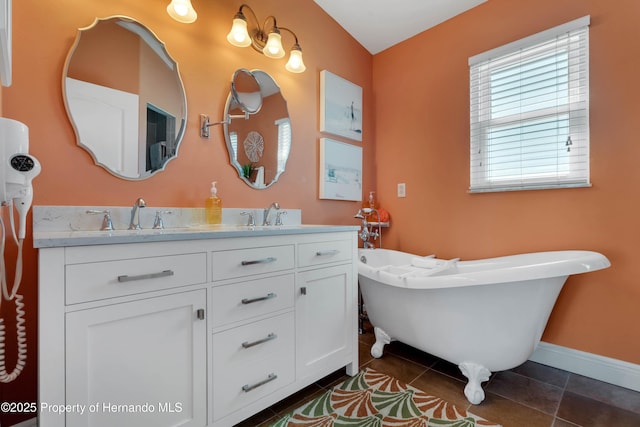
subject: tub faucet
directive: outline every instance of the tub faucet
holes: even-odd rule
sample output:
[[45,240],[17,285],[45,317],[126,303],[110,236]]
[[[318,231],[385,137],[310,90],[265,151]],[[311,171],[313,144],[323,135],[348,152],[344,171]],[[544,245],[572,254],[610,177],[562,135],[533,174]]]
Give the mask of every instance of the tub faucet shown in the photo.
[[131,211],[131,215],[130,224],[128,228],[130,230],[137,230],[141,229],[140,220],[139,209],[146,207],[145,201],[140,196],[135,202]]
[[[366,208],[361,208],[354,217],[354,218],[362,220],[362,227],[359,236],[363,243],[363,247],[366,249],[372,249],[376,247],[370,240],[375,240],[380,237],[379,243],[382,248],[381,233],[381,229],[379,213],[376,209]],[[375,213],[378,221],[377,222],[378,229],[376,231],[373,227],[374,224],[371,224],[367,219],[367,217]]]
[[276,210],[277,212],[280,208],[280,204],[279,206],[278,202],[273,202],[269,207],[263,210],[263,221],[262,226],[266,226],[270,225],[269,218],[269,214],[272,208]]

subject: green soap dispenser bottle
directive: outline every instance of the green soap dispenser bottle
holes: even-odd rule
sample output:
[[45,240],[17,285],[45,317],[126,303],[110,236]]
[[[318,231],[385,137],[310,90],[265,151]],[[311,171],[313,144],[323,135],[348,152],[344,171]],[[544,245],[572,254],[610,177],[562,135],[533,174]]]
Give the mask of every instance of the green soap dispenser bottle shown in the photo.
[[205,206],[206,224],[221,224],[222,220],[222,200],[217,194],[216,181],[212,181],[211,196],[206,199]]

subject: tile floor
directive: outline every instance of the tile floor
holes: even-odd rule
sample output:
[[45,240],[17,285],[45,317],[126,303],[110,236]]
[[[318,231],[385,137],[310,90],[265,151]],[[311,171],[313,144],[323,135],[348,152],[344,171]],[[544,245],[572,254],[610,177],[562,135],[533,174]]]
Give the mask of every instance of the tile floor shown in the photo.
[[[369,352],[370,346],[375,340],[369,329],[366,334],[360,335],[360,367],[366,366],[387,374],[426,392],[445,400],[480,416],[508,427],[640,427],[640,393],[533,362],[528,362],[514,369],[494,374],[489,381],[483,384],[487,398],[479,405],[470,405],[462,392],[466,381],[456,366],[398,342],[394,342],[385,347],[383,358],[373,359]],[[281,415],[294,409],[304,402],[312,399],[346,378],[344,370],[340,370],[239,424],[243,427],[267,426]]]

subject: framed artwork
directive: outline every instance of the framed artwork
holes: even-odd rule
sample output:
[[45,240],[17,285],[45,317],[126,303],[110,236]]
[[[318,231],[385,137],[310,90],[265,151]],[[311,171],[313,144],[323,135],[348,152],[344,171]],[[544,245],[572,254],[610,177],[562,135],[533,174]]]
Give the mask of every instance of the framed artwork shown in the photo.
[[3,86],[10,86],[12,82],[12,0],[0,0],[0,81]]
[[359,141],[362,141],[362,88],[326,70],[320,71],[320,131],[325,132]]
[[351,144],[341,142],[326,138],[320,138],[320,162],[319,193],[321,199],[326,199],[356,201],[362,201],[362,148]]

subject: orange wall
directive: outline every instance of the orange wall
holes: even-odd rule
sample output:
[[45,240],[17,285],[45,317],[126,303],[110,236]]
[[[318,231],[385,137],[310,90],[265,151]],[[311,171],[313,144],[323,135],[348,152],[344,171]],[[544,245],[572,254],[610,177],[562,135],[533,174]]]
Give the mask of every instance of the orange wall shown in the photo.
[[[302,47],[307,71],[302,74],[292,74],[283,69],[287,59],[270,60],[252,50],[233,47],[226,40],[232,19],[242,2],[238,0],[193,1],[199,19],[193,24],[180,24],[166,14],[167,1],[95,0],[21,0],[13,2],[13,86],[2,89],[2,105],[4,116],[22,121],[30,127],[30,151],[42,163],[42,173],[34,181],[34,205],[131,205],[137,197],[144,196],[148,206],[202,207],[209,193],[210,181],[216,180],[225,207],[265,207],[276,200],[285,208],[301,208],[306,223],[339,224],[357,224],[353,217],[360,203],[318,199],[318,114],[319,72],[327,69],[363,87],[365,105],[372,105],[372,56],[333,21],[311,0],[259,0],[250,4],[261,20],[272,14],[277,15],[278,23],[295,31]],[[61,89],[62,72],[67,54],[75,39],[78,28],[90,25],[96,17],[106,17],[113,15],[123,15],[135,18],[151,29],[166,45],[169,52],[178,63],[187,94],[188,120],[185,138],[180,148],[178,159],[170,162],[164,172],[140,182],[122,180],[94,165],[90,155],[76,145],[74,133],[65,111]],[[232,74],[238,68],[261,69],[269,73],[278,83],[287,101],[292,124],[293,143],[286,171],[275,185],[265,190],[253,190],[240,180],[234,168],[229,165],[221,127],[212,128],[211,140],[199,138],[199,114],[204,113],[221,120]],[[25,275],[21,291],[26,295],[29,356],[27,369],[14,383],[0,386],[0,399],[12,401],[36,401],[37,302],[37,254],[29,237],[25,244]],[[373,107],[365,110],[363,141],[365,164],[373,165]],[[14,366],[10,359],[16,350],[11,337],[13,329],[13,306],[6,303],[2,305],[2,315],[8,323],[7,366]],[[365,189],[372,187],[374,169],[366,165],[364,178]],[[21,418],[4,416],[0,423],[11,424]],[[283,33],[283,44],[293,44],[293,40]]]
[[[640,254],[640,169],[636,164],[640,155],[640,105],[638,101],[640,64],[640,3],[636,0],[540,0],[532,1],[490,0],[482,5],[375,56],[373,68],[374,79],[376,154],[379,164],[376,175],[378,200],[391,212],[391,227],[385,234],[385,246],[416,253],[470,259],[533,251],[568,249],[586,249],[602,252],[613,262],[611,269],[570,278],[562,291],[543,338],[546,342],[640,364],[640,330],[638,323],[640,288],[636,268]],[[590,41],[590,72],[591,188],[482,194],[469,194],[469,88],[468,57],[577,18],[591,14]],[[407,198],[396,198],[396,184],[407,183]]]
[[112,21],[108,23],[102,23],[94,26],[90,29],[84,30],[73,52],[73,59],[68,65],[67,76],[79,80],[131,93],[140,93],[141,46],[145,45],[141,40],[139,36],[123,28]]

